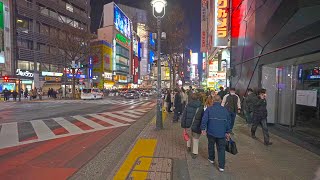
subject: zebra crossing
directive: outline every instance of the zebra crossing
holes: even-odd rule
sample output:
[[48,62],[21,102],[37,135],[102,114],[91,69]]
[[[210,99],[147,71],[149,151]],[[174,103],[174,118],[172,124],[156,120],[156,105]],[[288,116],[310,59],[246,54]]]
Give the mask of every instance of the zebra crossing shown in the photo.
[[140,118],[153,107],[149,106],[147,107],[140,107],[137,109],[126,109],[117,111],[94,114],[79,115],[67,117],[60,117],[48,119],[40,120],[36,120],[21,122],[17,122],[0,124],[0,149],[43,141],[87,133],[109,129],[117,128],[127,126],[129,126],[133,123]]
[[116,100],[108,99],[104,99],[102,100],[66,100],[48,101],[44,101],[41,103],[46,103],[63,104],[103,104],[120,105],[140,105],[147,106],[155,103],[153,103],[153,102],[141,100]]

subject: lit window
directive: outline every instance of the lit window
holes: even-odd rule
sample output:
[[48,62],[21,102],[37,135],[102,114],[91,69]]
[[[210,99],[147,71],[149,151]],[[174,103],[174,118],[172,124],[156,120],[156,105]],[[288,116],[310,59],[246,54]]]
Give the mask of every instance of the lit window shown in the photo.
[[66,3],[66,9],[71,12],[75,11],[74,10],[73,6],[70,4]]

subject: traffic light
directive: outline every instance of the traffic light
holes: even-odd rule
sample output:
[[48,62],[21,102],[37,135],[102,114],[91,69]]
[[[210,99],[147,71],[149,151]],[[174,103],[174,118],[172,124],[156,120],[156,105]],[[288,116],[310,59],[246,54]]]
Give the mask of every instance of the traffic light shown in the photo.
[[86,64],[81,64],[80,67],[81,69],[86,68],[89,66]]
[[9,77],[8,76],[4,76],[3,78],[4,82],[9,82]]

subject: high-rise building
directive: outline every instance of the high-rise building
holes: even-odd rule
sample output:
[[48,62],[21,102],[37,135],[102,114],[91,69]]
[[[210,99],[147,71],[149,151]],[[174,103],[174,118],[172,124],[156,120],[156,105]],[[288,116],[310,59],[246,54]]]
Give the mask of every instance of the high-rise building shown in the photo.
[[10,49],[13,50],[13,57],[11,62],[12,68],[11,74],[18,78],[23,79],[22,84],[22,88],[28,88],[29,90],[34,87],[43,87],[44,89],[51,87],[56,89],[61,87],[62,74],[66,65],[64,51],[57,41],[65,41],[66,33],[74,32],[85,33],[89,33],[90,27],[90,0],[18,0],[16,1],[8,1],[13,3],[12,9],[10,13],[12,22],[10,23],[5,21],[6,25],[10,24],[9,30],[13,28],[12,39],[13,43]]

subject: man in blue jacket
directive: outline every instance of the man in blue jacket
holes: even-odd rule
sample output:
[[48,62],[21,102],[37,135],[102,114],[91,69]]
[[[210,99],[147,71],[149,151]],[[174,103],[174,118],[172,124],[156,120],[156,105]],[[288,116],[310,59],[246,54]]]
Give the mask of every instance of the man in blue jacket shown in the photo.
[[217,95],[212,98],[214,102],[213,106],[207,108],[203,116],[201,126],[202,133],[203,135],[207,135],[208,141],[208,152],[209,156],[208,158],[209,162],[213,164],[215,159],[215,152],[214,147],[216,143],[217,146],[218,157],[219,165],[219,171],[223,173],[225,166],[225,153],[226,139],[230,139],[230,124],[231,122],[230,115],[227,109],[222,106],[221,105],[221,97]]

